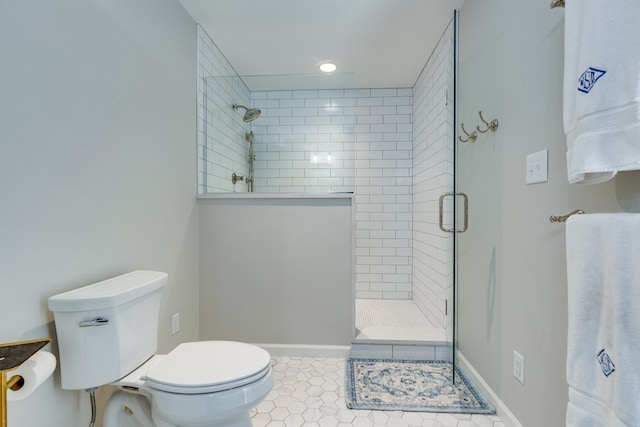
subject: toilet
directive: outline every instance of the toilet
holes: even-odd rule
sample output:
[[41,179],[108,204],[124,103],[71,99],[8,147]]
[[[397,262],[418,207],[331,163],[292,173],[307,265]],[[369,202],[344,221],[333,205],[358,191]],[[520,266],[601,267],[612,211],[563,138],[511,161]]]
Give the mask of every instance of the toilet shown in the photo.
[[207,341],[182,343],[166,355],[157,354],[157,337],[161,291],[167,281],[167,273],[151,271],[135,271],[130,273],[50,297],[48,301],[49,308],[54,314],[60,358],[62,388],[69,390],[89,390],[109,383],[117,388],[105,406],[103,427],[119,427],[128,425],[131,417],[135,418],[133,425],[148,427],[251,427],[250,410],[261,402],[273,388],[273,379],[269,353],[258,346],[234,341]]

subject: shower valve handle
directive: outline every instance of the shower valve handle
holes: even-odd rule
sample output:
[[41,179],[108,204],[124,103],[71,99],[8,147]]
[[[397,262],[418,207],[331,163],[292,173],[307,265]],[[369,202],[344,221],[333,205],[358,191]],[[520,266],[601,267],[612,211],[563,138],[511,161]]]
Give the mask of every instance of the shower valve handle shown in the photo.
[[238,182],[246,181],[244,180],[246,179],[242,176],[235,173],[233,173],[232,176],[232,182],[234,185]]

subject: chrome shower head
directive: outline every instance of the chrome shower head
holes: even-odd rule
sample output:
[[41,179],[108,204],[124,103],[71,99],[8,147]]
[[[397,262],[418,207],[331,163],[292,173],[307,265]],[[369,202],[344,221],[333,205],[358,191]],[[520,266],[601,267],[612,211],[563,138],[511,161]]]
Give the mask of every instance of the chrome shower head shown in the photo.
[[261,110],[257,109],[250,109],[242,105],[234,104],[232,109],[236,110],[240,108],[244,109],[246,111],[244,115],[243,120],[245,122],[251,122],[259,117],[261,113]]

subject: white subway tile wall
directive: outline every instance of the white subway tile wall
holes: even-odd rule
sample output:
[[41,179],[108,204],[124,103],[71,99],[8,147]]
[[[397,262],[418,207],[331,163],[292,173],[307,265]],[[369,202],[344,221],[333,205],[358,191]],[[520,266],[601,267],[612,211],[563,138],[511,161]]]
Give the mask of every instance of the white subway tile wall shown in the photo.
[[[414,86],[413,97],[413,286],[413,300],[434,326],[452,327],[453,267],[453,242],[450,234],[442,232],[439,228],[439,198],[441,194],[453,191],[454,161],[453,128],[454,112],[453,91],[454,37],[453,24],[450,24]],[[445,299],[449,299],[449,316],[445,315]]]
[[248,170],[248,145],[244,134],[249,131],[249,125],[243,121],[244,109],[234,110],[232,105],[237,104],[248,106],[250,102],[250,91],[206,32],[198,26],[198,167],[198,194],[221,192],[247,192],[247,184],[240,182],[234,185],[232,181],[232,173],[246,177]]
[[295,90],[291,91],[251,91],[252,107],[261,109],[262,113],[259,119],[252,123],[252,129],[255,134],[254,186],[256,192],[269,193],[294,192],[353,192],[355,181],[354,165],[356,148],[354,100],[350,90]]
[[354,192],[356,209],[356,298],[411,299],[412,251],[411,239],[412,203],[412,88],[390,88],[385,89],[306,90],[251,92],[252,107],[262,109],[262,116],[251,126],[255,134],[256,159],[255,164],[255,192]]
[[411,273],[412,253],[411,231],[412,209],[412,106],[412,90],[408,88],[392,89],[374,89],[358,91],[356,100],[357,118],[356,199],[356,298],[397,299],[412,299]]

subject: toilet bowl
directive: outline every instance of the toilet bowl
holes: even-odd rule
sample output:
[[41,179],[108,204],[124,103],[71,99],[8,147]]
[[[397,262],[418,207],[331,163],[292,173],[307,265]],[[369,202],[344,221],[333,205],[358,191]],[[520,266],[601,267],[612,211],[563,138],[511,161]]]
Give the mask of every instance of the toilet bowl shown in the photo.
[[121,276],[50,297],[49,308],[54,314],[60,358],[62,388],[69,390],[89,390],[107,384],[115,385],[119,390],[112,394],[104,411],[103,427],[119,427],[129,425],[148,427],[251,427],[249,410],[264,399],[273,387],[269,352],[254,345],[231,341],[207,341],[182,343],[166,355],[157,355],[157,335],[161,290],[167,280],[167,274],[153,271],[136,271]]
[[[155,355],[136,370],[112,384],[124,392],[144,396],[147,408],[151,404],[150,414],[154,423],[149,426],[164,427],[187,426],[213,426],[247,427],[251,426],[249,411],[267,396],[273,385],[269,354],[259,347],[243,343],[228,341],[204,341],[181,344],[167,355]],[[104,427],[117,427],[126,426],[126,416],[136,419],[139,425],[148,426],[148,409],[139,402],[136,409],[125,404],[109,405],[105,411]],[[115,393],[109,398],[121,401],[123,397]],[[126,406],[128,411],[121,410]],[[122,411],[125,416],[117,413]]]

